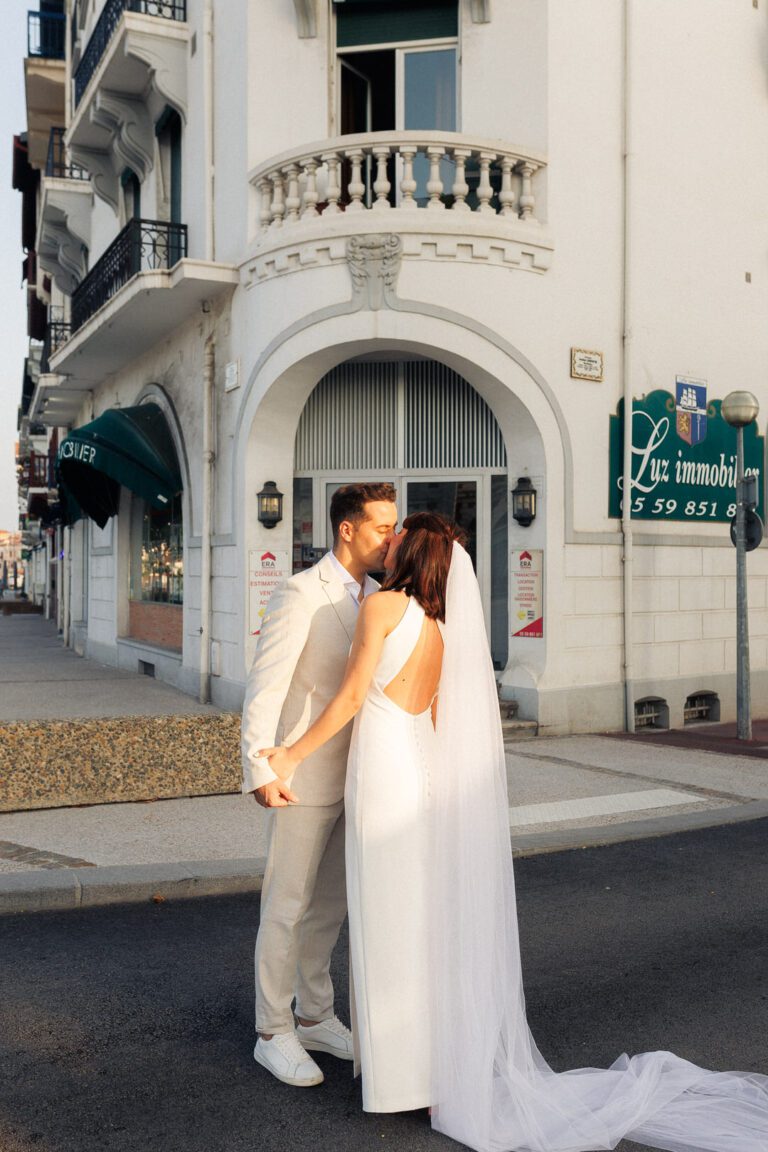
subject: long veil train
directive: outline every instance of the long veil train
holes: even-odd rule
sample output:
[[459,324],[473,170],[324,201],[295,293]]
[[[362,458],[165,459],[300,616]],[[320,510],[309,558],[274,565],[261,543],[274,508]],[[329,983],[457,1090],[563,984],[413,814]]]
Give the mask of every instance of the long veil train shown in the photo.
[[480,1152],[587,1152],[613,1148],[624,1137],[672,1152],[768,1152],[768,1076],[704,1070],[666,1051],[619,1058],[609,1069],[580,1069],[556,1074],[540,1055],[526,1022],[509,829],[506,773],[495,682],[487,644],[479,591],[468,554],[455,543],[448,584],[444,658],[438,709],[437,734],[440,771],[433,774],[432,957],[435,986],[433,1127]]

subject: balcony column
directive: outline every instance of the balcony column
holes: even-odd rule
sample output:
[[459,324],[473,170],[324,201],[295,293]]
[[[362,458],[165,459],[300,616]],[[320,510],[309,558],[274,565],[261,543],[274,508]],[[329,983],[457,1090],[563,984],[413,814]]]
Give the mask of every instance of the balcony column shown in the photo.
[[501,214],[506,216],[515,215],[516,211],[514,207],[516,196],[512,186],[512,171],[515,162],[512,157],[505,156],[501,158],[502,180],[502,184],[499,199],[501,206]]
[[452,190],[454,199],[453,210],[466,212],[470,210],[466,200],[470,188],[466,181],[465,170],[466,162],[471,156],[471,150],[467,148],[453,148],[453,155],[456,165],[456,172]]
[[259,222],[262,229],[266,230],[270,223],[272,218],[271,211],[271,205],[273,196],[271,180],[267,177],[263,177],[258,181],[257,188],[259,193],[260,199]]
[[402,159],[402,178],[400,182],[401,202],[399,206],[403,209],[414,209],[418,207],[414,195],[417,188],[417,183],[413,175],[413,169],[414,159],[417,153],[417,149],[414,145],[404,144],[399,146],[399,153]]
[[304,207],[301,215],[302,219],[320,216],[316,206],[319,198],[317,188],[316,174],[318,166],[317,160],[313,157],[304,162],[303,167],[306,181],[303,199]]
[[480,170],[480,178],[477,192],[479,203],[478,212],[485,214],[495,214],[490,202],[493,196],[493,189],[491,184],[489,171],[491,163],[497,158],[496,153],[488,152],[480,152],[479,156]]
[[522,190],[520,198],[520,217],[524,220],[532,220],[535,206],[535,198],[532,192],[532,176],[537,171],[538,165],[526,160],[520,163],[518,167],[522,177]]
[[347,211],[361,211],[365,207],[362,201],[365,191],[365,185],[362,179],[362,164],[364,156],[363,150],[359,148],[346,151],[345,155],[350,161],[352,170],[348,188],[350,202],[347,207]]
[[391,184],[387,177],[387,164],[391,149],[386,145],[375,145],[372,150],[377,165],[376,177],[373,188],[377,198],[372,207],[377,210],[387,210],[391,207],[388,198],[391,188]]
[[297,164],[290,164],[286,170],[287,180],[287,195],[285,201],[285,207],[286,213],[285,217],[286,223],[298,221],[299,217],[299,210],[301,206],[301,198],[299,192],[299,169]]
[[328,203],[322,215],[332,215],[340,212],[339,202],[341,194],[340,177],[340,162],[338,152],[323,153],[320,158],[327,167],[328,172],[326,198]]
[[429,145],[426,150],[430,165],[430,173],[426,188],[429,198],[427,208],[431,210],[441,210],[445,208],[445,204],[441,199],[444,187],[440,174],[440,162],[445,153],[445,149],[441,146]]
[[272,227],[278,228],[282,225],[285,212],[284,191],[284,178],[282,172],[277,171],[272,174],[271,178],[273,189],[273,198],[271,204],[271,223]]

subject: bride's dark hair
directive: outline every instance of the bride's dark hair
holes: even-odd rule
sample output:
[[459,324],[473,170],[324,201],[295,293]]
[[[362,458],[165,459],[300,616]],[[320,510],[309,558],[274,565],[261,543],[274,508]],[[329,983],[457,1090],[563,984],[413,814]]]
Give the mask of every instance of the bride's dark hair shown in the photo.
[[403,522],[406,533],[395,554],[395,565],[382,584],[382,591],[403,591],[409,596],[414,596],[428,617],[445,622],[446,587],[454,540],[463,545],[467,538],[463,529],[439,513],[421,512],[407,517]]

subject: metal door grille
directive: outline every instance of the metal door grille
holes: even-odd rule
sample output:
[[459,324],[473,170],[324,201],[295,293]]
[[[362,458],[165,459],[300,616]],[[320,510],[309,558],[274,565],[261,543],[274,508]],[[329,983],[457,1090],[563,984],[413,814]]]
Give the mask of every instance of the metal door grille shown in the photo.
[[486,403],[466,380],[442,364],[432,361],[417,361],[405,363],[405,441],[404,464],[409,469],[506,468],[507,464],[504,442],[496,420]]
[[318,384],[307,401],[298,426],[295,447],[295,468],[296,472],[388,470],[403,468],[410,470],[505,469],[507,465],[506,452],[500,428],[488,405],[464,378],[438,362],[425,360],[397,362],[348,362],[333,369]]
[[396,467],[398,363],[363,363],[341,364],[322,379],[311,394],[303,411],[297,431],[295,449],[295,467],[297,471],[332,470],[387,470]]

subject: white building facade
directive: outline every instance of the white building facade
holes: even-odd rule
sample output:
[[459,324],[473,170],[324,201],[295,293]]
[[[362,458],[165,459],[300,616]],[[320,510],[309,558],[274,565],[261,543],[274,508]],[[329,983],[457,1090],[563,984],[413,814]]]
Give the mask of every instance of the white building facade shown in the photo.
[[[265,597],[277,579],[313,562],[329,544],[328,503],[337,485],[361,478],[395,482],[402,514],[428,507],[456,516],[469,532],[501,694],[545,733],[614,730],[649,720],[679,726],[686,718],[732,718],[735,710],[735,555],[729,539],[735,436],[723,424],[718,401],[735,388],[752,390],[764,409],[748,436],[748,461],[764,491],[763,425],[768,409],[768,280],[764,258],[768,108],[765,81],[766,8],[745,0],[705,0],[694,8],[651,0],[177,0],[81,0],[67,11],[64,147],[67,163],[89,178],[43,176],[38,253],[68,327],[37,384],[30,418],[59,429],[61,480],[100,516],[64,517],[62,607],[68,642],[96,659],[153,674],[225,707],[240,706]],[[760,546],[748,558],[754,709],[768,705],[768,551]],[[633,403],[633,517],[621,524],[622,404]],[[257,496],[269,481],[283,494],[282,517],[273,528],[259,521]],[[170,478],[159,504],[143,484],[156,449]],[[536,491],[535,518],[513,516],[513,489]],[[116,440],[102,472],[108,424]]]

